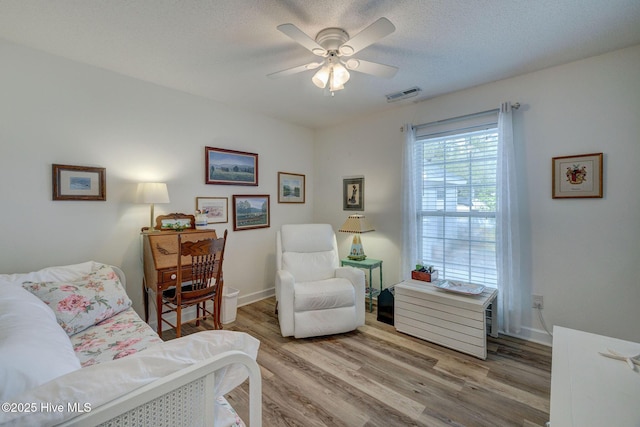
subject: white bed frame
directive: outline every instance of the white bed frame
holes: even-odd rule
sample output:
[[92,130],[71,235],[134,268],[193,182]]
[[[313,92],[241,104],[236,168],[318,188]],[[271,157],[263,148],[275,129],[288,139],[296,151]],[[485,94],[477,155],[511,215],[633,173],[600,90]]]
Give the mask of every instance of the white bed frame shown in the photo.
[[65,422],[61,426],[93,427],[98,426],[141,426],[155,427],[164,426],[214,426],[214,411],[215,405],[214,387],[215,371],[234,363],[245,365],[249,374],[249,402],[250,406],[249,427],[262,427],[261,382],[260,368],[254,359],[245,353],[235,350],[226,352],[160,379],[79,416]]
[[[249,402],[250,408],[249,427],[262,427],[261,376],[259,364],[246,353],[236,350],[226,352],[183,369],[122,396],[59,425],[61,426],[93,427],[97,426],[114,427],[128,426],[135,427],[214,426],[215,408],[214,382],[216,371],[235,363],[245,366],[249,375]],[[126,279],[122,270],[116,266],[112,267],[126,288]]]

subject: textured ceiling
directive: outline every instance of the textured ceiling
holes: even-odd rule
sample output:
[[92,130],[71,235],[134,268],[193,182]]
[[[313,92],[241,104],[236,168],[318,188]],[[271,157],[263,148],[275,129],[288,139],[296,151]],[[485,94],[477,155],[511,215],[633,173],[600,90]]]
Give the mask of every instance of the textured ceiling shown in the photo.
[[[572,61],[640,43],[640,0],[241,0],[0,0],[0,38],[150,82],[212,99],[233,106],[262,113],[312,128],[333,125],[355,117],[399,105],[387,103],[384,95],[417,86],[423,90],[418,97],[399,102],[406,103]],[[270,73],[313,61],[316,57],[276,29],[279,24],[293,23],[312,38],[324,27],[341,27],[353,36],[382,16],[386,17],[397,27],[395,32],[357,54],[358,58],[399,67],[399,72],[390,80],[354,72],[344,89],[331,98],[311,83],[313,70],[275,80],[265,77]]]

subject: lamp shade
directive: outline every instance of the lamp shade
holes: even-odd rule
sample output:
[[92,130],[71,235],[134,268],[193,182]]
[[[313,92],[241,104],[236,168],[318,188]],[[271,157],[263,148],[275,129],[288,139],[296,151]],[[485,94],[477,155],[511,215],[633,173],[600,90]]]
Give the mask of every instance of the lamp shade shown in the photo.
[[312,81],[317,87],[321,88],[325,88],[326,85],[329,80],[331,72],[330,67],[326,65],[320,69],[320,70],[315,73],[312,79]]
[[347,219],[344,223],[340,228],[339,231],[342,232],[354,233],[359,234],[374,231],[376,230],[369,223],[366,219],[364,215],[358,214],[349,215]]
[[332,73],[331,78],[331,86],[332,90],[343,89],[344,85],[350,78],[350,74],[342,64],[338,63],[333,65]]
[[138,187],[138,195],[140,203],[148,203],[152,204],[159,203],[170,203],[168,191],[166,183],[140,183]]
[[138,201],[141,203],[146,203],[150,204],[150,224],[148,228],[149,233],[157,231],[154,227],[154,205],[157,203],[169,203],[170,201],[166,183],[140,183],[138,186]]

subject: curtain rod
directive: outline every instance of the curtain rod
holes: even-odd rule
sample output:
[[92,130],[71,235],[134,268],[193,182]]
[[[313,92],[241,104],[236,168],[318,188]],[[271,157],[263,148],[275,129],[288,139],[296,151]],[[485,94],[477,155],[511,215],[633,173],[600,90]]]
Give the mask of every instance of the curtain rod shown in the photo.
[[[440,120],[418,125],[412,126],[413,129],[416,130],[423,128],[447,123],[456,121],[478,117],[495,113],[501,111],[501,108],[493,109],[475,113],[464,115],[446,119]],[[516,110],[520,107],[520,103],[517,102],[510,106],[511,108]]]

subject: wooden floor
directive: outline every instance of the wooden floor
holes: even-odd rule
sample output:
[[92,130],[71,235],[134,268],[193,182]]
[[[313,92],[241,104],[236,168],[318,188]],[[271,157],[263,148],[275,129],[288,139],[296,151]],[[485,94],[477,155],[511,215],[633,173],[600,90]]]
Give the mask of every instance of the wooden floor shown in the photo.
[[[262,371],[263,391],[263,425],[267,427],[290,426],[381,426],[491,426],[543,426],[548,421],[551,365],[551,349],[545,346],[503,336],[497,339],[489,338],[488,358],[484,361],[395,331],[394,327],[377,321],[375,313],[367,313],[366,325],[353,332],[334,336],[298,340],[281,336],[274,308],[275,300],[272,298],[238,308],[236,322],[225,325],[225,329],[247,332],[262,341],[257,359]],[[225,396],[242,418],[248,421],[248,387],[246,383]],[[184,335],[212,326],[205,323],[198,328],[188,325],[183,326]],[[163,339],[173,339],[174,331],[165,331]]]

